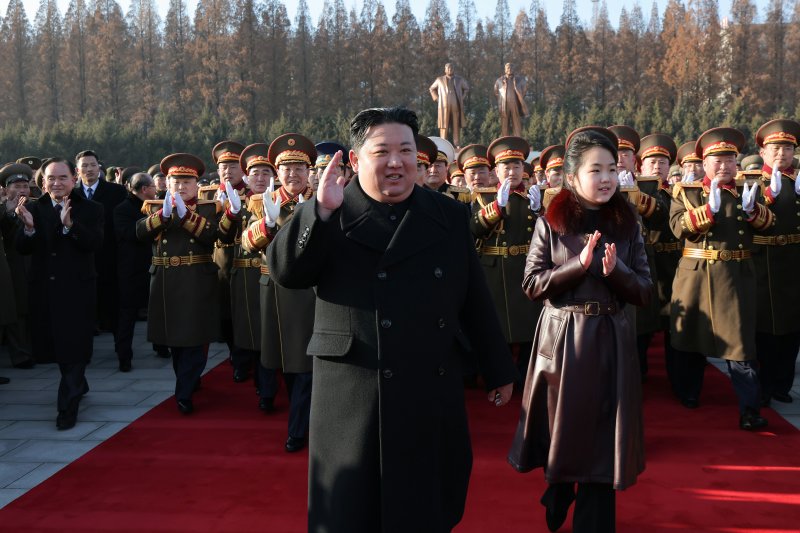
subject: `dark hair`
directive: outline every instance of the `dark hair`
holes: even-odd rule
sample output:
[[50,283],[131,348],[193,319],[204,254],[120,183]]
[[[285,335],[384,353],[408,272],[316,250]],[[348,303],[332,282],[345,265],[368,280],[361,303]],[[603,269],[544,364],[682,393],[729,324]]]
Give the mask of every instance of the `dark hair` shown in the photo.
[[100,160],[97,154],[92,150],[86,150],[79,152],[75,157],[75,163],[83,157],[90,156],[94,157],[97,161],[99,165],[100,164]]
[[75,164],[71,161],[65,158],[61,157],[52,157],[44,160],[40,169],[43,177],[47,166],[53,163],[63,163],[67,165],[72,175],[75,176],[76,172],[76,168]]
[[392,107],[390,108],[371,108],[359,112],[351,122],[350,127],[350,142],[352,150],[357,151],[363,146],[369,128],[377,125],[389,123],[397,123],[409,126],[416,137],[419,131],[418,119],[415,112],[403,107]]
[[[617,189],[605,205],[600,207],[599,231],[616,238],[627,236],[637,222],[631,205]],[[564,161],[564,171],[566,175],[577,175],[578,170],[582,164],[586,152],[593,148],[599,147],[608,151],[616,163],[618,154],[617,147],[608,137],[596,131],[588,130],[576,134],[570,140],[566,150]],[[574,190],[565,176],[563,187],[571,193],[576,199],[573,215],[573,220],[565,222],[565,228],[570,233],[582,232],[585,216],[584,209],[577,198]]]
[[152,177],[148,174],[144,172],[138,172],[133,175],[130,179],[129,183],[130,185],[130,189],[136,192],[140,192],[144,187],[149,186],[154,184]]

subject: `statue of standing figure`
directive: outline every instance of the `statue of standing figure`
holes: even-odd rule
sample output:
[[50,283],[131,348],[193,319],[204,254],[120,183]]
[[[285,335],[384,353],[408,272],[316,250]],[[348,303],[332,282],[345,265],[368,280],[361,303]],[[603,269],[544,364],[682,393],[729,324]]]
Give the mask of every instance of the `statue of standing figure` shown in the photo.
[[446,63],[445,68],[445,74],[436,79],[429,89],[433,101],[438,103],[438,117],[437,121],[441,138],[450,139],[454,146],[460,147],[460,131],[466,124],[464,100],[469,88],[467,81],[463,78],[454,74],[454,69],[451,63]]
[[501,136],[509,136],[509,125],[513,136],[520,137],[522,132],[521,119],[529,114],[524,98],[526,91],[526,80],[524,76],[514,75],[512,63],[506,63],[503,76],[497,79],[494,89],[494,93],[498,99],[498,104],[501,121]]

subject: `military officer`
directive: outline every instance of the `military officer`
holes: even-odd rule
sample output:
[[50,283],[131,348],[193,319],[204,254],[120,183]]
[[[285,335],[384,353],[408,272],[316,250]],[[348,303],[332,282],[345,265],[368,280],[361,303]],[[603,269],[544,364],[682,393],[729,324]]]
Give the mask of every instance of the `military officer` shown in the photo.
[[756,170],[761,171],[764,165],[764,161],[762,157],[758,154],[754,154],[743,158],[742,163],[742,172],[752,171]]
[[266,369],[261,363],[261,303],[257,296],[262,263],[259,251],[248,251],[241,245],[243,233],[252,222],[263,218],[264,213],[262,196],[276,177],[276,170],[268,157],[268,144],[256,143],[243,149],[240,160],[241,169],[247,177],[248,191],[244,203],[240,203],[229,181],[227,186],[228,206],[220,225],[220,242],[236,244],[230,277],[231,309],[234,339],[232,357],[234,372],[234,381],[241,382],[246,380],[251,369],[255,369],[255,382],[259,397],[259,408],[265,412],[272,412],[274,408],[274,398],[277,388],[276,373],[274,369]]
[[453,160],[450,164],[448,168],[448,182],[454,187],[462,188],[466,188],[466,182],[464,173],[459,167],[457,161]]
[[194,410],[192,398],[206,364],[208,343],[218,340],[220,333],[220,319],[218,269],[213,260],[214,245],[220,233],[219,204],[212,200],[197,200],[198,180],[204,170],[204,165],[198,157],[184,153],[168,155],[161,161],[161,171],[168,177],[169,187],[163,201],[146,201],[143,208],[147,216],[136,223],[136,234],[138,239],[153,242],[153,251],[148,318],[148,341],[170,347],[176,379],[175,395],[179,412],[190,415]]
[[147,173],[153,178],[156,188],[156,199],[162,199],[162,201],[165,196],[167,187],[167,183],[166,178],[160,169],[160,164],[155,164],[148,168]]
[[672,344],[675,349],[675,367],[678,372],[677,391],[683,404],[688,407],[697,407],[702,385],[706,356],[725,358],[739,400],[740,428],[744,430],[756,430],[768,424],[760,415],[760,389],[756,369],[756,273],[752,258],[753,233],[765,231],[774,224],[774,214],[757,200],[759,184],[736,186],[736,156],[745,144],[744,134],[734,128],[714,128],[702,134],[697,141],[697,154],[702,157],[706,176],[702,181],[675,184],[670,213],[670,226],[676,237],[686,240],[673,285],[671,307]]
[[428,171],[424,186],[429,189],[435,190],[451,197],[463,203],[471,203],[471,192],[465,187],[458,187],[447,182],[449,164],[455,160],[455,150],[450,142],[445,139],[438,137],[429,137],[433,141],[437,148],[437,156],[435,161],[431,165]]
[[456,162],[459,167],[464,174],[467,187],[475,193],[483,189],[483,193],[494,193],[496,188],[490,186],[489,176],[490,166],[488,156],[488,149],[485,145],[472,144],[463,148],[459,153]]
[[[42,162],[40,158],[32,156],[25,156],[16,160],[16,163],[24,164],[31,168],[35,176],[36,173],[41,170]],[[37,184],[33,178],[29,181],[30,191],[30,198],[39,198],[42,194],[42,188]]]
[[506,340],[515,353],[522,376],[526,375],[536,325],[543,303],[530,301],[521,288],[520,281],[523,277],[525,262],[537,216],[541,206],[541,198],[534,196],[540,191],[537,185],[527,192],[522,183],[523,162],[527,158],[530,148],[527,141],[519,137],[501,137],[490,144],[487,150],[488,164],[494,167],[501,184],[494,192],[480,192],[476,194],[470,226],[474,237],[479,240],[479,255]]
[[676,163],[682,168],[682,177],[683,181],[689,181],[702,180],[705,176],[705,171],[703,170],[702,159],[698,157],[695,151],[696,140],[691,140],[681,145],[678,149],[676,155]]
[[[800,324],[795,315],[797,303],[800,299],[800,285],[796,277],[797,266],[800,262],[800,182],[793,167],[793,155],[800,139],[800,122],[788,119],[778,119],[767,122],[757,131],[755,139],[763,162],[762,171],[765,203],[775,216],[776,223],[761,235],[754,235],[754,260],[757,278],[757,302],[756,345],[759,360],[763,402],[768,404],[770,399],[787,403],[793,401],[790,391],[794,381],[795,365],[800,347]],[[746,157],[742,164],[746,170],[748,163]]]
[[[346,148],[340,144],[335,142],[326,141],[316,144],[317,156],[313,169],[316,176],[317,183],[327,167],[330,163],[334,154],[340,151],[346,153]],[[347,158],[343,158],[341,162],[337,167],[339,169],[337,177],[345,175],[345,170],[348,163]],[[316,186],[311,188],[316,190]]]
[[565,148],[563,145],[553,145],[545,148],[540,155],[540,164],[544,169],[546,180],[549,188],[553,189],[560,188],[563,183],[563,167]]
[[417,171],[416,184],[420,186],[424,186],[427,178],[428,172],[431,166],[432,162],[435,162],[438,156],[438,150],[436,144],[427,137],[419,134],[416,134],[415,139],[417,150]]
[[276,284],[270,277],[265,260],[267,247],[277,233],[292,217],[297,205],[311,198],[313,192],[308,185],[308,171],[317,157],[317,151],[313,143],[304,136],[294,133],[287,133],[276,138],[269,146],[268,159],[278,171],[278,175],[281,185],[279,189],[262,195],[264,216],[252,221],[242,237],[242,248],[251,253],[262,253],[261,279],[261,362],[265,368],[273,370],[282,369],[290,400],[288,435],[285,445],[286,452],[297,452],[305,446],[309,421],[312,373],[312,358],[307,356],[306,350],[313,331],[315,307],[315,295],[313,289],[288,289]]

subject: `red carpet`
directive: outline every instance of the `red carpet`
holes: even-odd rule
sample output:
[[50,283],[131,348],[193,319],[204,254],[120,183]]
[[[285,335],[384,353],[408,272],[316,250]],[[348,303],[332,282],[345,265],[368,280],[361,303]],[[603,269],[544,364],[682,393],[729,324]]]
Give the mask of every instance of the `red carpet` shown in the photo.
[[[229,365],[223,364],[204,378],[202,391],[195,397],[196,415],[181,417],[171,399],[0,511],[0,531],[155,531],[230,532],[261,531],[287,533],[305,531],[307,452],[291,455],[283,452],[287,413],[285,389],[279,394],[277,413],[268,417],[257,410],[252,383],[233,384]],[[769,432],[750,434],[737,429],[737,405],[728,379],[712,368],[708,368],[700,410],[687,411],[670,397],[659,350],[651,354],[651,375],[645,387],[645,418],[647,469],[636,486],[617,495],[618,532],[777,532],[800,531],[800,433],[769,409],[765,413],[770,423]],[[519,403],[496,410],[480,392],[468,391],[475,460],[466,513],[458,533],[546,531],[543,509],[537,502],[545,487],[541,470],[524,475],[514,472],[504,460],[517,419]],[[561,531],[570,531],[570,518]]]

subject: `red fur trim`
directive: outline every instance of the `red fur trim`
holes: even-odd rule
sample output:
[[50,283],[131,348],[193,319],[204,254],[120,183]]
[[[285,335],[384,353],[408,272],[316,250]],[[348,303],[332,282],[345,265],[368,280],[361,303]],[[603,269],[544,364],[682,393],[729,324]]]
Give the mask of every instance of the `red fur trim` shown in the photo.
[[636,218],[633,207],[622,197],[620,193],[616,193],[606,204],[599,208],[599,216],[596,227],[585,227],[585,212],[579,201],[572,192],[564,188],[552,199],[546,210],[545,217],[552,229],[561,235],[586,233],[597,230],[609,238],[627,238],[631,232],[636,230]]
[[580,204],[572,193],[564,187],[551,201],[546,210],[545,217],[551,227],[558,233],[563,235],[571,233],[577,233],[577,229],[580,225],[582,217],[582,210]]

